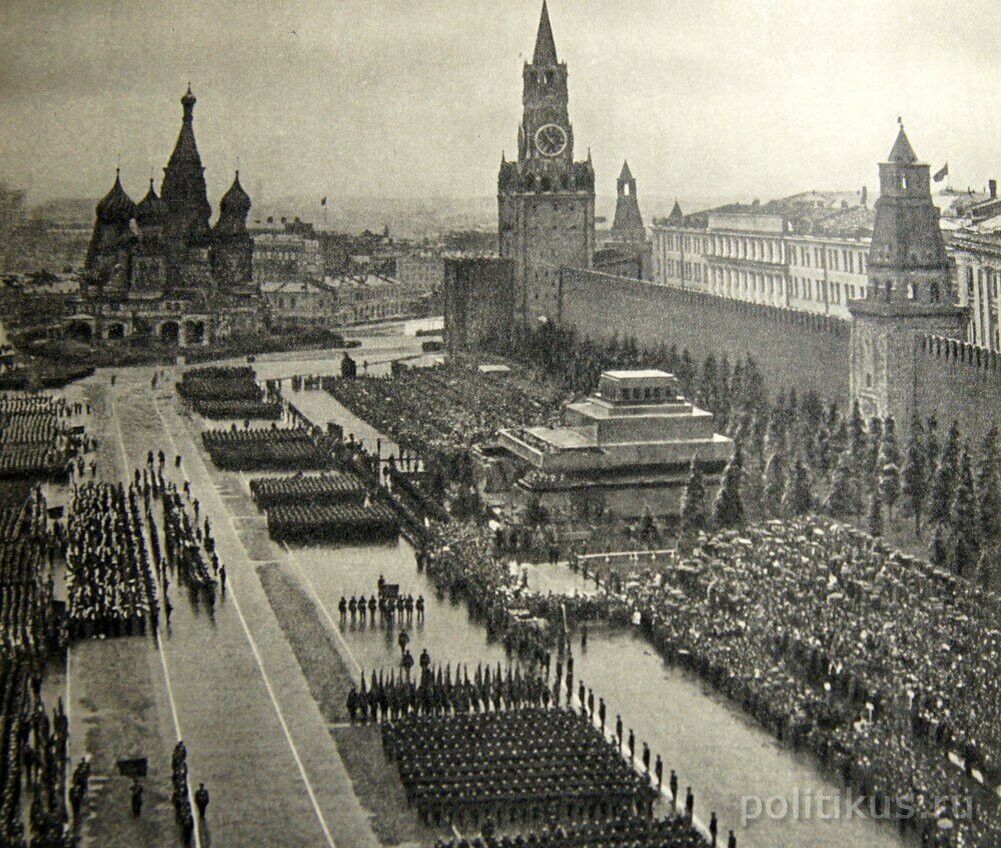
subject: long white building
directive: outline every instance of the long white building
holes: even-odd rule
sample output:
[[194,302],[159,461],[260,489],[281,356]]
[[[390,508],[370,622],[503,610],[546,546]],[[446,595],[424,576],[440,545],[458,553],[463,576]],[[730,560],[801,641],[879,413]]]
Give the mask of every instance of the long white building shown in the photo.
[[[855,193],[810,191],[763,204],[733,204],[685,216],[677,204],[669,217],[653,221],[653,280],[659,284],[699,290],[725,297],[849,319],[847,301],[867,297],[867,264],[874,215],[863,192]],[[944,191],[935,196],[942,211],[942,229],[955,264],[955,289],[958,303],[971,306],[967,340],[993,350],[1001,350],[1001,325],[999,319],[1001,276],[1001,206],[993,180],[987,193]]]

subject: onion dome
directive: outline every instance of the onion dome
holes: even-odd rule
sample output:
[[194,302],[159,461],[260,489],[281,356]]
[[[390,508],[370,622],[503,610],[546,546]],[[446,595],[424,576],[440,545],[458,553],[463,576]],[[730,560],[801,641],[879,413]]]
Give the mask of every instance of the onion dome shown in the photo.
[[124,190],[120,181],[120,169],[116,169],[116,179],[112,188],[97,205],[96,210],[97,219],[104,223],[127,223],[135,216],[136,206]]
[[161,224],[166,217],[167,209],[165,202],[155,193],[151,177],[148,192],[136,206],[135,217],[138,224],[142,227]]
[[185,93],[182,97],[181,101],[185,116],[189,118],[192,114],[194,106],[197,101],[196,97],[192,94],[190,82]]
[[221,199],[220,204],[220,212],[221,216],[245,219],[252,205],[251,199],[245,191],[239,181],[239,171],[236,171],[233,183]]
[[237,171],[232,184],[220,201],[219,208],[219,217],[214,229],[217,234],[227,236],[243,236],[246,232],[246,219],[252,204],[251,200],[239,182],[239,172]]

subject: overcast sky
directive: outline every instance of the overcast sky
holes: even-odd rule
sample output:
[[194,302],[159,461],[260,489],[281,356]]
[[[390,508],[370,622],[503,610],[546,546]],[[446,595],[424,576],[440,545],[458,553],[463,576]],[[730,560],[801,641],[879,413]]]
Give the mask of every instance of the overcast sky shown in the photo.
[[[198,99],[194,125],[214,204],[239,161],[244,186],[267,197],[298,194],[389,196],[481,196],[494,194],[501,150],[513,154],[521,108],[521,64],[532,50],[542,0],[306,0],[0,0],[0,104],[3,116],[0,175],[31,190],[32,202],[59,196],[97,197],[109,187],[119,155],[127,191],[141,196],[153,166],[158,181],[179,129],[180,98],[189,80]],[[954,186],[980,186],[1001,172],[1001,8],[997,0],[695,0],[549,0],[558,53],[570,66],[570,106],[579,157],[591,146],[601,195],[612,191],[623,158],[628,158],[642,194],[768,198],[800,190],[876,185],[875,163],[890,151],[900,113],[917,153],[936,168],[948,159]]]

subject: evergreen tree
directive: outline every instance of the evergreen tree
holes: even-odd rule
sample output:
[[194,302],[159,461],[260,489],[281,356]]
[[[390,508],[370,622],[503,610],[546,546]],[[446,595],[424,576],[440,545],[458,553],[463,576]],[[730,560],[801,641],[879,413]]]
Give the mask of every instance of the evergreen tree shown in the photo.
[[729,528],[742,526],[745,520],[744,508],[741,496],[743,469],[743,457],[739,443],[726,468],[721,486],[713,507],[713,522],[716,527],[723,528]]
[[849,447],[855,468],[860,471],[864,466],[867,442],[865,424],[857,399],[853,405],[851,416],[848,424],[849,434]]
[[930,548],[930,561],[936,566],[944,568],[948,566],[949,556],[946,545],[946,532],[943,524],[938,524],[935,528]]
[[1001,544],[1001,449],[999,449],[999,435],[997,426],[990,428],[985,438],[977,471],[977,488],[980,531],[985,548]]
[[707,524],[706,497],[706,492],[703,473],[700,464],[697,460],[692,460],[690,472],[683,498],[681,508],[681,530],[683,535],[692,534],[705,528]]
[[881,465],[889,462],[900,466],[901,462],[901,457],[894,418],[891,416],[886,418],[883,426],[882,449],[882,461]]
[[676,376],[682,386],[683,392],[686,396],[691,396],[693,392],[695,379],[696,366],[691,354],[686,347],[682,352],[681,358]]
[[645,504],[642,515],[639,530],[639,535],[641,540],[648,545],[658,541],[660,536],[651,510],[649,506]]
[[824,504],[825,511],[832,516],[843,520],[858,512],[855,494],[855,490],[852,480],[849,457],[843,453],[834,472],[832,487]]
[[972,576],[979,556],[980,548],[978,510],[970,457],[964,449],[960,462],[959,480],[951,510],[952,530],[955,543],[953,563],[956,573],[965,577]]
[[773,516],[781,515],[782,507],[782,501],[786,487],[786,478],[785,467],[781,452],[777,452],[772,455],[767,464],[764,475],[764,495],[765,507],[768,513]]
[[903,494],[909,512],[915,517],[915,532],[920,538],[922,514],[928,495],[928,476],[925,464],[928,454],[927,447],[924,442],[924,430],[919,419],[916,415],[912,421],[907,460],[903,473]]
[[935,523],[950,523],[952,502],[954,497],[959,474],[959,460],[960,450],[958,426],[954,421],[942,451],[932,490],[932,497],[930,511],[930,519]]
[[887,419],[883,429],[879,458],[877,462],[879,469],[879,489],[886,511],[886,518],[892,520],[894,508],[901,495],[901,488],[900,455],[896,440],[895,424],[892,417]]
[[976,583],[986,590],[993,591],[994,587],[994,573],[998,568],[997,561],[990,556],[985,548],[981,552],[976,569]]
[[756,466],[759,472],[763,472],[764,457],[765,449],[765,436],[767,431],[768,421],[766,413],[760,411],[754,416],[748,447],[751,462],[748,464],[748,468]]
[[839,458],[847,452],[849,444],[849,435],[847,425],[843,420],[835,424],[831,430],[830,443],[830,450],[833,457]]
[[824,416],[824,411],[822,402],[819,394],[815,390],[811,389],[804,394],[801,403],[801,412],[804,423],[810,429],[815,431],[820,429]]
[[832,401],[827,409],[826,418],[826,423],[829,430],[833,432],[841,422],[841,415],[836,403]]
[[528,502],[526,506],[524,520],[525,524],[532,528],[537,527],[545,523],[548,519],[548,512],[542,504],[537,496],[533,496]]
[[882,501],[879,491],[873,493],[870,499],[868,518],[868,532],[873,536],[877,537],[882,536],[884,528],[882,505]]
[[880,455],[882,447],[883,429],[882,420],[877,417],[873,417],[870,422],[868,431],[866,465],[866,470],[869,477],[874,480],[878,477],[878,473],[881,467],[879,463]]
[[934,414],[928,418],[926,425],[926,457],[925,468],[928,476],[927,485],[927,489],[930,494],[933,488],[938,467],[940,446],[938,436],[938,424],[936,416]]
[[893,463],[886,463],[880,471],[879,492],[882,500],[886,507],[887,518],[892,520],[894,507],[901,497],[901,473],[897,465]]
[[717,362],[714,355],[711,353],[706,357],[701,370],[701,376],[699,381],[698,390],[704,399],[707,407],[711,411],[718,414],[717,403],[716,405],[718,384]]
[[786,413],[779,407],[775,407],[770,416],[766,433],[764,448],[765,453],[772,455],[783,455],[787,452],[788,442],[788,434],[786,420]]
[[732,369],[727,355],[724,353],[719,365],[716,388],[716,398],[721,419],[721,428],[725,428],[731,417],[732,413],[731,377]]
[[783,499],[783,508],[787,516],[797,516],[809,513],[813,509],[814,499],[810,487],[809,475],[805,466],[801,459],[797,459],[793,472],[789,479]]

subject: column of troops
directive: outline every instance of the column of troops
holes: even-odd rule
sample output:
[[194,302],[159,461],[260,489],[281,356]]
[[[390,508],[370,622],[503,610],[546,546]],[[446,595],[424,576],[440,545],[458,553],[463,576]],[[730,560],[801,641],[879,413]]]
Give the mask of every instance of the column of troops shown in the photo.
[[238,419],[248,421],[254,419],[265,419],[278,420],[282,414],[281,394],[278,385],[269,380],[264,390],[257,382],[256,374],[250,366],[234,367],[210,366],[185,371],[176,387],[179,394],[191,403],[196,412],[207,418],[218,419]]
[[65,845],[68,814],[64,800],[68,745],[68,723],[61,701],[50,715],[41,699],[42,676],[48,654],[65,643],[65,632],[53,605],[52,568],[60,547],[57,540],[47,529],[47,507],[40,490],[36,487],[20,507],[0,511],[0,845],[22,848],[27,845],[27,831],[21,816],[27,811],[34,845],[49,848]]
[[96,635],[116,636],[141,634],[156,626],[159,609],[149,555],[143,533],[137,487],[99,482],[80,484],[74,488],[68,524],[66,552],[69,628],[73,638],[86,638]]

